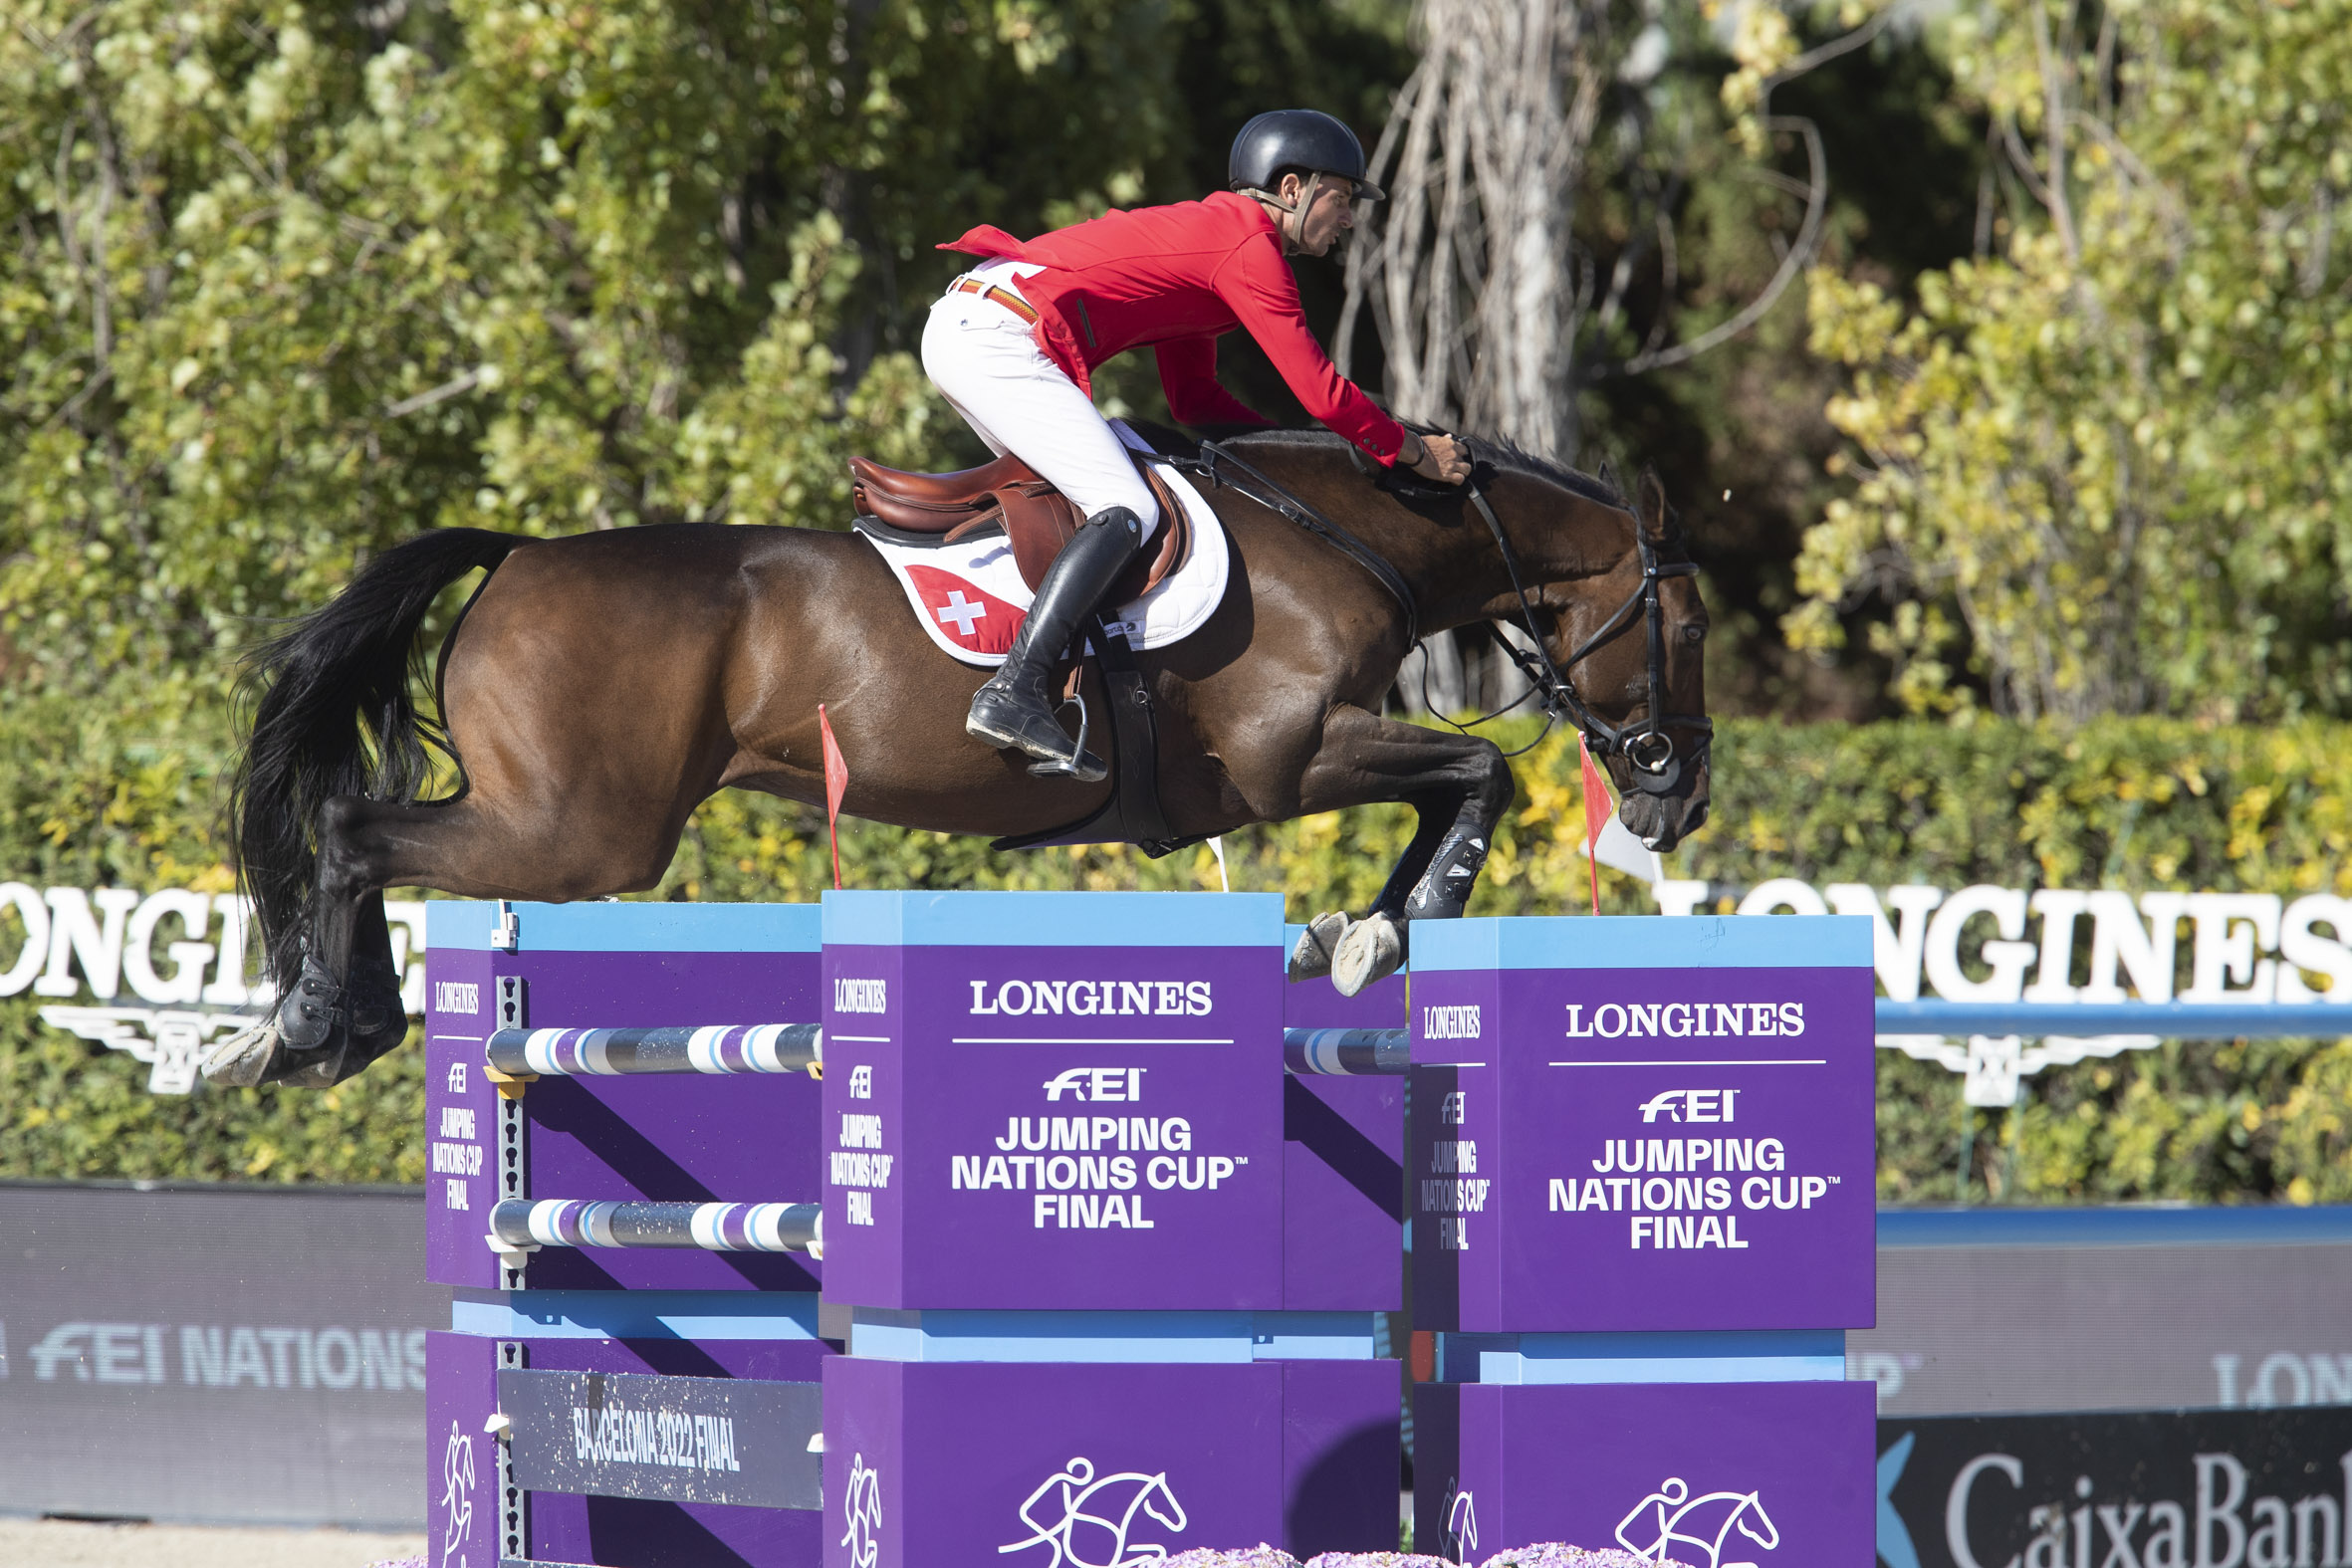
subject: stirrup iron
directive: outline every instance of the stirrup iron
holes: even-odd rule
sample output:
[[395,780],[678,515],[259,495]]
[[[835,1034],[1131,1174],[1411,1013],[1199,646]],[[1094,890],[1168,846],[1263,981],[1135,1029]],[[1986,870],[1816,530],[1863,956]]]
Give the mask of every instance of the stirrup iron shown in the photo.
[[1032,761],[1028,770],[1032,776],[1042,778],[1066,778],[1082,783],[1097,783],[1107,777],[1107,768],[1099,766],[1093,769],[1083,767],[1089,756],[1086,747],[1090,721],[1087,707],[1081,693],[1073,692],[1056,710],[1075,705],[1079,714],[1079,728],[1071,755],[1066,759]]

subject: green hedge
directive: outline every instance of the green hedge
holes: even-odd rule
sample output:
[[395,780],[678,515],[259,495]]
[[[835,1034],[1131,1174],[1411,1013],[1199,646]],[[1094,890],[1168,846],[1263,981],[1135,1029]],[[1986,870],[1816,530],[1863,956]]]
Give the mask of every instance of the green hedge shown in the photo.
[[[2352,727],[2313,724],[2273,731],[2121,721],[2069,732],[1997,723],[1795,727],[1734,720],[1717,737],[1714,821],[1672,858],[1673,872],[1738,887],[1779,875],[1886,885],[1901,881],[2352,893],[2352,788],[2340,760],[2352,755]],[[1880,1060],[1880,1193],[1893,1202],[1948,1202],[1963,1191],[1980,1200],[2039,1203],[2172,1199],[2212,1202],[2352,1202],[2352,1043],[2184,1044],[2041,1073],[2015,1112],[1965,1112],[1957,1074],[1889,1054]],[[0,1175],[416,1182],[423,1177],[420,1053],[408,1049],[334,1092],[206,1091],[184,1099],[147,1096],[143,1065],[40,1026],[25,997],[0,1003]],[[130,736],[84,712],[20,703],[0,714],[0,876],[88,884],[225,886],[210,847],[218,796],[218,722],[193,711],[173,733]],[[1218,870],[1206,846],[1155,861],[1121,846],[995,856],[983,841],[845,821],[840,864],[852,887],[1215,888]],[[831,880],[822,815],[766,797],[729,792],[699,812],[657,898],[809,900]],[[1226,847],[1235,887],[1284,890],[1293,919],[1369,902],[1410,832],[1410,812],[1394,806],[1321,816],[1230,835]],[[1573,742],[1557,735],[1518,762],[1519,801],[1499,833],[1474,913],[1573,913],[1588,901]],[[1652,905],[1632,879],[1603,872],[1603,908],[1633,914]]]

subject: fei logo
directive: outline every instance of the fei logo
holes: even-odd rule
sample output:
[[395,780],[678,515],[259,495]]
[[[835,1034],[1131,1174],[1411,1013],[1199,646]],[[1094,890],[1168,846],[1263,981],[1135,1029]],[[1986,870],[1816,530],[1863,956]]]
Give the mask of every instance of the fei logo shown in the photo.
[[847,1530],[840,1542],[847,1550],[851,1568],[874,1568],[879,1552],[878,1535],[882,1521],[877,1470],[864,1465],[862,1452],[854,1454],[852,1468],[846,1485],[844,1501]]
[[1678,1123],[1730,1123],[1734,1121],[1737,1089],[1675,1089],[1661,1092],[1639,1106],[1643,1124],[1655,1124],[1662,1112],[1671,1121]]
[[[1736,1560],[1723,1556],[1735,1525],[1740,1534],[1767,1552],[1780,1545],[1777,1529],[1762,1507],[1760,1492],[1717,1491],[1695,1496],[1682,1477],[1670,1477],[1626,1514],[1616,1528],[1616,1541],[1639,1557],[1660,1561],[1684,1558],[1689,1547],[1694,1568],[1760,1568],[1735,1541],[1730,1545],[1742,1555]],[[1713,1535],[1704,1533],[1712,1522]]]
[[[1050,1548],[1053,1556],[1037,1568],[1148,1568],[1170,1555],[1166,1544],[1128,1541],[1140,1511],[1173,1533],[1186,1530],[1189,1519],[1168,1484],[1166,1473],[1120,1472],[1096,1478],[1094,1462],[1080,1456],[1039,1486],[1018,1508],[1019,1519],[1033,1532],[1026,1538],[997,1548],[1000,1555],[1022,1552],[1040,1544]],[[1041,1519],[1034,1511],[1058,1490],[1058,1518]],[[1122,1488],[1127,1492],[1124,1506],[1114,1518],[1110,1513]]]
[[445,1448],[443,1463],[444,1495],[441,1501],[445,1520],[444,1538],[440,1558],[441,1568],[468,1568],[462,1548],[467,1544],[473,1516],[472,1493],[475,1483],[475,1468],[471,1437],[462,1434],[453,1419]]
[[1058,1103],[1066,1091],[1077,1101],[1109,1102],[1116,1101],[1140,1101],[1140,1081],[1146,1067],[1075,1067],[1064,1070],[1042,1084],[1048,1102]]

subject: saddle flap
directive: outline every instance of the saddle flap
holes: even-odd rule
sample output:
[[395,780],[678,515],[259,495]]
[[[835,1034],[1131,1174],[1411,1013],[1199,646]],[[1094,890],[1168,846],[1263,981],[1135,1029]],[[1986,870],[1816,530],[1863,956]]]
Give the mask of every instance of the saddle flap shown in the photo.
[[[1039,587],[1056,555],[1085,521],[1059,492],[1023,486],[1000,492],[1006,526],[1023,580],[1033,591]],[[1158,506],[1160,521],[1152,551],[1127,566],[1105,596],[1108,603],[1127,603],[1156,587],[1186,557],[1192,540],[1188,513],[1151,466],[1139,459],[1137,465]]]

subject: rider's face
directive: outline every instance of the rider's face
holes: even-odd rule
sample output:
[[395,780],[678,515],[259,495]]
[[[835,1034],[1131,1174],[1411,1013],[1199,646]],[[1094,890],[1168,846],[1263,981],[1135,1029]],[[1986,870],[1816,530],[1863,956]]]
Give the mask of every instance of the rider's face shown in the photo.
[[[1297,249],[1304,254],[1320,257],[1328,253],[1339,234],[1353,227],[1352,206],[1353,182],[1338,176],[1326,174],[1314,181],[1313,204],[1294,218]],[[1286,175],[1282,195],[1294,203],[1303,192],[1304,182],[1295,175]]]

